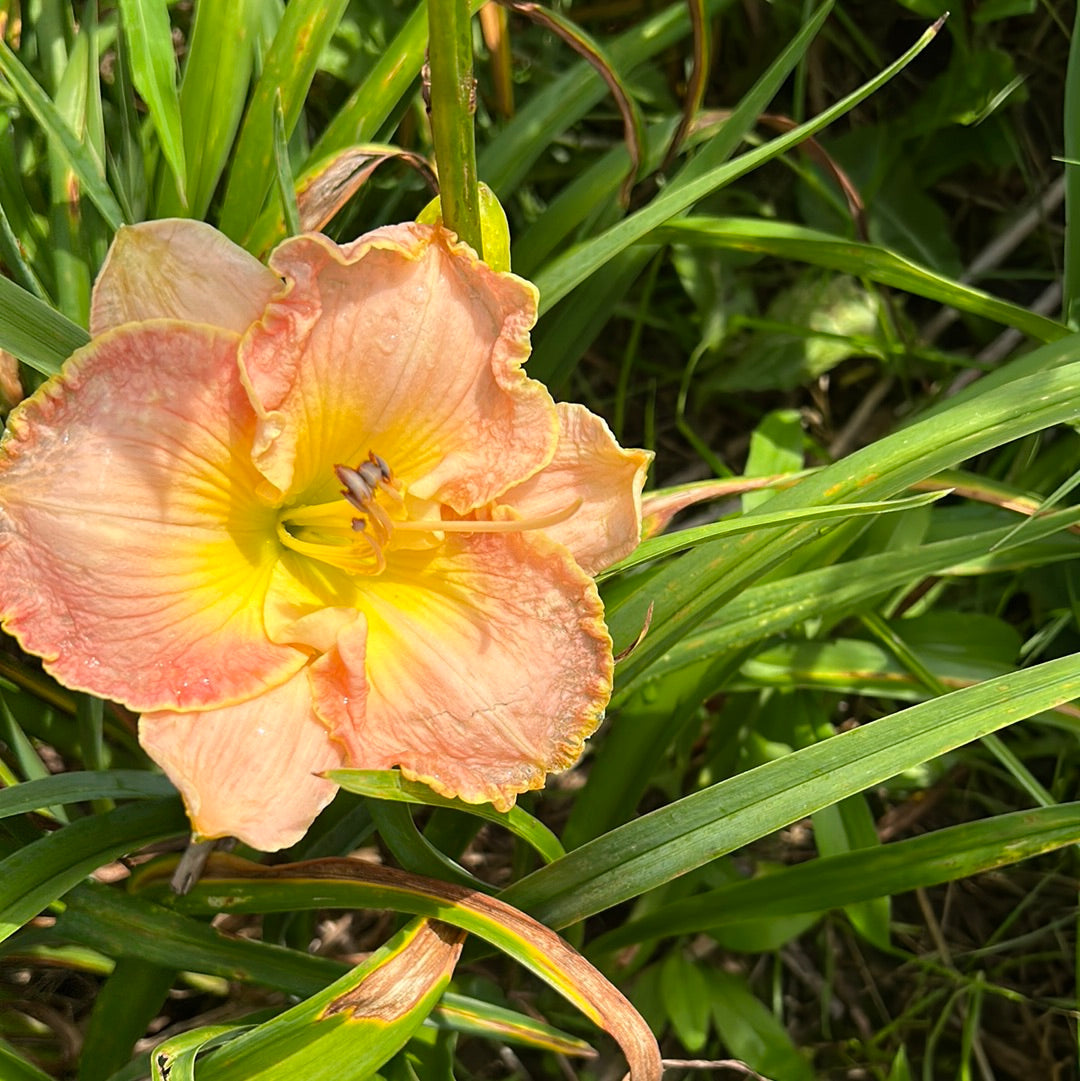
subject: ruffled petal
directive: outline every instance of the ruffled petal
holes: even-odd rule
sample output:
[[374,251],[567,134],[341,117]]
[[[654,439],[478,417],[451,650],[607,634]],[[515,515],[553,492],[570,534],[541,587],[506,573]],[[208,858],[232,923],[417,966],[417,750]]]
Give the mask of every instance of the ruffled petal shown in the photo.
[[241,344],[241,367],[260,421],[255,450],[256,461],[268,480],[297,503],[316,503],[333,497],[339,485],[331,470],[334,464],[356,465],[372,451],[382,456],[415,496],[443,501],[462,514],[486,502],[543,467],[554,452],[558,428],[554,406],[544,386],[526,377],[520,367],[530,352],[528,332],[535,319],[535,289],[518,278],[493,272],[441,228],[415,224],[381,229],[343,248],[316,234],[289,239],[271,257],[271,267],[286,278],[286,293],[274,300]]
[[89,327],[93,337],[124,323],[159,318],[170,318],[215,326],[241,333],[260,316],[271,296],[282,289],[281,280],[243,249],[206,223],[183,219],[164,219],[120,227],[93,290]]
[[551,462],[530,479],[508,491],[498,502],[513,509],[524,519],[540,518],[566,508],[581,500],[581,508],[566,520],[543,530],[548,537],[568,547],[585,573],[594,574],[630,553],[640,541],[641,493],[653,455],[649,451],[621,448],[604,421],[581,405],[561,403],[557,407],[560,426],[559,442]]
[[359,605],[364,617],[342,630],[336,647],[309,668],[316,711],[346,748],[349,765],[376,770],[400,766],[407,777],[423,781],[442,794],[509,809],[517,793],[542,786],[547,772],[568,767],[578,759],[584,741],[598,726],[610,695],[613,664],[610,641],[595,586],[563,549],[541,537],[515,533],[450,537],[436,553],[399,552],[386,572],[364,589]]
[[13,412],[0,451],[0,620],[28,651],[43,656],[47,670],[66,685],[116,699],[136,711],[211,708],[233,703],[287,679],[307,661],[303,653],[268,641],[263,624],[263,602],[278,552],[275,510],[259,503],[254,490],[260,478],[249,458],[255,419],[235,369],[237,335],[222,330],[158,321],[128,325],[97,339],[73,357],[59,374]]
[[238,705],[210,711],[189,713],[159,712],[143,715],[139,725],[139,739],[146,752],[161,766],[183,795],[194,832],[203,839],[232,835],[262,851],[276,851],[300,840],[318,813],[332,800],[337,787],[316,774],[343,765],[342,750],[331,741],[327,729],[313,714],[307,674],[302,671],[282,685]]

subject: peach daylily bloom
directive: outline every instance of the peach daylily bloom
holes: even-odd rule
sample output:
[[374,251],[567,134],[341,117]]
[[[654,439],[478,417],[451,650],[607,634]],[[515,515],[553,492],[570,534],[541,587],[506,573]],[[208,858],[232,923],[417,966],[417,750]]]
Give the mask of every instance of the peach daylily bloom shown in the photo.
[[90,343],[12,414],[0,451],[0,615],[4,626],[64,684],[113,699],[140,713],[139,741],[181,790],[197,836],[235,835],[265,851],[295,843],[336,791],[320,772],[341,766],[400,769],[443,794],[508,809],[517,793],[542,786],[546,773],[572,765],[601,718],[611,691],[612,648],[592,574],[631,551],[638,541],[646,452],[620,449],[602,421],[580,406],[554,404],[544,387],[523,373],[537,297],[528,282],[492,271],[443,229],[413,224],[382,228],[341,247],[319,234],[288,239],[264,266],[206,224],[160,220],[120,231],[94,289]]

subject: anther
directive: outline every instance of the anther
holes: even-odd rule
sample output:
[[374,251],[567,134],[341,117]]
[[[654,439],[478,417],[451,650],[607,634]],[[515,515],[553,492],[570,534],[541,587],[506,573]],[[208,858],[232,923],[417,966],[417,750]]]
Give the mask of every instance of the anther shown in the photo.
[[370,450],[368,459],[362,462],[355,468],[339,464],[333,467],[336,475],[344,487],[341,492],[352,505],[364,513],[370,513],[370,506],[376,491],[380,489],[397,494],[392,482],[392,472],[386,461]]

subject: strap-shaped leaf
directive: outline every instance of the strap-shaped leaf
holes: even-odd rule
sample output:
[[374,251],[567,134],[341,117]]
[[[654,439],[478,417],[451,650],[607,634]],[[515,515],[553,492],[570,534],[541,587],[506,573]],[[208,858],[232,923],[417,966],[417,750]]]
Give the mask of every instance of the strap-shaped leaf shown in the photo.
[[855,241],[791,223],[757,219],[694,217],[668,223],[654,232],[649,240],[766,254],[789,260],[793,259],[860,277],[928,298],[1017,329],[1039,341],[1054,341],[1070,333],[1063,324],[940,274],[884,247]]
[[164,797],[175,793],[175,789],[164,776],[142,770],[112,770],[108,771],[76,771],[48,776],[0,790],[0,818],[32,811],[54,804],[65,804],[102,799],[120,799]]
[[121,21],[127,40],[133,82],[148,108],[162,151],[179,191],[181,203],[186,204],[186,177],[185,150],[176,75],[176,60],[166,0],[120,0]]
[[[80,943],[118,961],[126,957],[160,965],[182,965],[183,969],[276,989],[300,997],[314,996],[347,972],[349,966],[329,958],[280,948],[266,942],[223,934],[207,923],[183,915],[116,888],[92,882],[79,885],[65,896],[65,907],[53,930],[59,941]],[[431,1018],[440,1027],[586,1058],[594,1053],[586,1042],[523,1014],[468,996],[446,993]]]
[[338,24],[347,0],[295,0],[287,5],[278,31],[265,58],[262,71],[243,122],[239,138],[234,149],[221,212],[220,229],[241,244],[248,238],[276,176],[274,165],[274,118],[275,102],[280,94],[286,136],[290,135],[297,123],[320,56]]
[[189,827],[179,799],[164,799],[130,804],[108,812],[79,820],[22,848],[0,861],[0,940],[5,939],[49,904],[60,897],[90,873],[116,857],[156,841],[186,833]]
[[[419,919],[410,923],[367,960],[322,991],[275,1018],[241,1033],[199,1063],[198,1078],[202,1081],[358,1081],[367,1078],[403,1046],[431,1012],[448,983],[462,948],[464,933],[442,922]],[[165,1044],[154,1053],[155,1076],[170,1077],[169,1047]],[[184,1049],[193,1060],[191,1048]]]
[[654,938],[688,934],[758,920],[776,919],[831,909],[878,897],[884,897],[960,879],[1012,864],[1080,841],[1080,802],[1022,811],[955,826],[897,842],[817,859],[770,874],[736,883],[668,904],[595,940],[589,954],[599,956],[628,945]]
[[57,374],[64,360],[75,350],[90,341],[87,332],[49,305],[6,278],[0,277],[0,348],[5,349],[36,370],[47,375]]
[[231,856],[212,855],[200,880],[182,897],[173,896],[168,885],[176,860],[165,858],[140,870],[132,879],[132,888],[180,910],[193,913],[289,911],[319,907],[380,907],[438,918],[484,939],[528,968],[619,1041],[630,1066],[632,1081],[657,1081],[662,1073],[656,1040],[634,1007],[605,977],[553,931],[500,900],[463,887],[358,860],[329,858],[266,868]]
[[[578,246],[552,262],[536,279],[543,311],[549,309],[629,245],[646,238],[652,230],[683,213],[701,199],[781,154],[827,126],[871,95],[915,58],[933,39],[939,28],[936,24],[898,59],[872,79],[814,118],[789,132],[728,162],[701,170],[693,168],[694,161],[659,195],[644,207],[595,238]],[[809,36],[800,33],[777,62],[767,75],[771,76],[785,66],[789,69],[809,45]],[[710,157],[707,147],[701,155],[707,162]],[[749,97],[736,110],[741,112]],[[755,119],[760,110],[755,110],[751,119]]]
[[508,812],[498,812],[489,804],[469,804],[461,800],[444,797],[436,793],[427,785],[407,780],[396,770],[374,771],[344,769],[327,772],[328,778],[347,790],[377,799],[448,808],[477,816],[502,826],[528,843],[549,863],[565,854],[559,840],[545,825],[517,805]]
[[784,827],[813,812],[996,730],[1080,696],[1080,654],[1074,654],[931,700],[795,752],[695,793],[616,829],[572,852],[565,858],[515,883],[499,896],[555,926],[563,926],[624,901]]
[[0,72],[9,81],[27,110],[62,151],[86,193],[106,221],[114,230],[124,223],[124,215],[105,179],[103,164],[95,158],[88,146],[82,142],[63,119],[48,96],[27,71],[10,47],[0,38]]

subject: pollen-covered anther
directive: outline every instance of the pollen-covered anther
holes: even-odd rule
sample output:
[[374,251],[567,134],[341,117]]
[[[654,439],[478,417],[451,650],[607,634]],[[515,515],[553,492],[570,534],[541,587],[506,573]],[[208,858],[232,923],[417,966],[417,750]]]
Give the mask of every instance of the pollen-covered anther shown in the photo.
[[[387,492],[396,503],[402,503],[402,496],[392,471],[386,461],[370,450],[368,458],[354,468],[339,464],[334,466],[335,474],[344,486],[341,491],[347,502],[363,514],[365,518],[353,518],[352,523],[353,531],[364,532],[367,539],[375,546],[385,545],[393,534],[394,525],[389,516],[378,504],[375,497],[378,491]],[[367,532],[369,522],[372,530]]]

